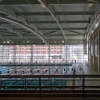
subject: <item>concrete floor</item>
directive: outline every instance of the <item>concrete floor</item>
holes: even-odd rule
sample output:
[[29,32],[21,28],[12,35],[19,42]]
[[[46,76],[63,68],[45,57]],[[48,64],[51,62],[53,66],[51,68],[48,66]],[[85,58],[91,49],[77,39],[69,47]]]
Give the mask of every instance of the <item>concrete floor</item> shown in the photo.
[[83,66],[84,72],[84,74],[87,75],[97,75],[98,74],[96,70],[92,69],[85,64],[83,64],[84,68]]

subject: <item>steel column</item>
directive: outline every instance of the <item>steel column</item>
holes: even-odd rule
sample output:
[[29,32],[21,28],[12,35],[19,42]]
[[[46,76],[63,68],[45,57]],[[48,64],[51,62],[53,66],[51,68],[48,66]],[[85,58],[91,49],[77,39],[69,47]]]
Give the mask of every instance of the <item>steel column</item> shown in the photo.
[[48,63],[49,75],[51,74],[50,71],[50,45],[48,45]]
[[100,75],[100,25],[99,23],[98,30],[98,46],[97,44],[98,48],[98,75]]

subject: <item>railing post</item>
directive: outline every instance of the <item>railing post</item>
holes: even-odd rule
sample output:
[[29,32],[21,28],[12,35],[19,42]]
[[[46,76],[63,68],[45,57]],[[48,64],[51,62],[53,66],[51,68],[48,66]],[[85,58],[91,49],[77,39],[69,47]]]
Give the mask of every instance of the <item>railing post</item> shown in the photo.
[[39,76],[39,93],[41,99],[41,76]]
[[0,81],[0,91],[2,87],[2,78]]
[[85,90],[84,85],[85,87],[85,83],[84,74],[83,76],[83,98],[85,98],[85,94],[84,96],[85,93],[84,88]]
[[25,82],[24,87],[25,85],[25,92],[26,90],[26,79],[25,77]]

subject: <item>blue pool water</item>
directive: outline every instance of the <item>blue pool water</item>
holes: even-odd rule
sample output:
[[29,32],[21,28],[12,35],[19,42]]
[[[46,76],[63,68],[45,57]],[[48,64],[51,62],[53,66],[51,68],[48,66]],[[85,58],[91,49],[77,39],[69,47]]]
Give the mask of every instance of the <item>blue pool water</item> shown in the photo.
[[[1,88],[3,89],[1,90],[25,90],[25,88],[24,87],[22,88],[17,87],[15,88],[7,87],[10,86],[23,86],[25,85],[25,81],[23,80],[19,80],[15,79],[17,80],[7,79],[9,80],[3,80],[1,85],[6,87]],[[66,79],[62,80],[64,79],[58,79],[54,78],[56,79],[45,79],[41,80],[41,86],[63,86],[67,86],[67,79],[65,80]],[[26,86],[39,86],[39,80],[26,80]],[[41,88],[41,90],[50,90],[50,89],[54,90],[54,88],[53,87],[51,88]],[[35,87],[37,88],[33,87],[35,88],[26,88],[26,90],[36,90],[39,88]],[[58,90],[64,90],[64,88],[58,88]]]
[[[4,90],[25,90],[25,88],[23,87],[17,87],[13,88],[15,87],[12,88],[7,86],[26,86],[24,85],[29,86],[39,86],[40,82],[39,84],[39,79],[37,78],[32,78],[34,79],[30,78],[26,79],[26,83],[24,79],[18,78],[14,78],[8,79],[10,78],[4,78],[6,79],[0,79],[1,80],[2,80],[1,85],[1,86],[5,86],[1,89]],[[57,78],[42,78],[41,81],[41,86],[67,86],[67,79]],[[0,74],[3,75],[11,75],[11,72],[9,71],[13,70],[14,73],[16,70],[16,73],[12,74],[15,75],[19,75],[17,74],[16,74],[18,69],[19,73],[20,72],[24,70],[25,72],[26,70],[24,66],[23,67],[21,66],[16,67],[10,66],[12,67],[6,66],[8,67],[4,66],[0,66]],[[60,66],[62,67],[57,66],[60,68],[58,71],[59,72],[58,75],[66,75],[70,74],[71,66]],[[64,88],[57,88],[51,87],[53,88],[49,87],[51,88],[41,88],[41,90],[53,90],[57,89],[60,90],[64,90]],[[37,90],[39,89],[34,87],[34,88],[27,87],[29,88],[26,88],[26,90]],[[32,70],[32,68],[30,67],[33,67],[33,71],[35,70],[33,66],[28,66],[29,67],[28,69]],[[55,67],[50,66],[50,67],[54,68],[55,71]],[[40,69],[40,71],[44,70],[45,69]],[[38,69],[40,68],[38,65]],[[34,72],[33,75],[35,75]],[[32,74],[30,71],[29,72]],[[24,75],[22,74],[21,74],[20,75]],[[51,69],[50,71],[52,71]],[[47,67],[48,69],[48,66]]]

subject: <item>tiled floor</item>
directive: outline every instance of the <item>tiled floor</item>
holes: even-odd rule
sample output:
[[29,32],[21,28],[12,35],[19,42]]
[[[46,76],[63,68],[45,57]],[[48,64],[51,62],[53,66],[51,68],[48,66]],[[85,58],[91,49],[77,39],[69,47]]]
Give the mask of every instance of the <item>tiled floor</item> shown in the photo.
[[88,67],[85,63],[83,64],[84,68],[83,66],[84,72],[84,74],[86,75],[90,74],[88,75],[97,75],[97,71]]
[[83,74],[86,75],[97,75],[97,71],[96,71],[93,69],[92,69],[89,67],[84,63],[83,62],[83,66],[81,71],[80,68],[77,63],[75,66],[77,76],[78,75],[82,74],[81,75]]

